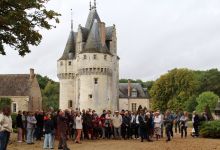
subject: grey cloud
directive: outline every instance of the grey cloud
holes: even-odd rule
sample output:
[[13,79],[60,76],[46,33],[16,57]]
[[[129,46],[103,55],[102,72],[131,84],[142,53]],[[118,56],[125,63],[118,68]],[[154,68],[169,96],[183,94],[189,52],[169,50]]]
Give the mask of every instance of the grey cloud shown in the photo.
[[[108,25],[116,24],[118,37],[118,54],[120,58],[120,78],[136,78],[147,80],[155,79],[169,70],[178,67],[185,67],[193,69],[199,69],[203,70],[212,68],[216,68],[220,69],[220,50],[220,1],[216,0],[186,0],[182,1],[178,0],[119,0],[97,0],[98,12],[102,20]],[[82,0],[78,1],[66,0],[65,1],[51,0],[48,5],[49,8],[54,9],[62,14],[61,21],[57,28],[49,31],[41,31],[43,34],[43,40],[39,47],[33,47],[32,52],[23,58],[18,56],[16,52],[7,47],[8,56],[0,56],[0,73],[28,73],[29,67],[34,67],[37,73],[48,76],[58,81],[56,74],[56,62],[63,52],[70,29],[70,9],[73,8],[74,18],[74,30],[76,31],[79,23],[84,25],[88,14],[89,0]]]

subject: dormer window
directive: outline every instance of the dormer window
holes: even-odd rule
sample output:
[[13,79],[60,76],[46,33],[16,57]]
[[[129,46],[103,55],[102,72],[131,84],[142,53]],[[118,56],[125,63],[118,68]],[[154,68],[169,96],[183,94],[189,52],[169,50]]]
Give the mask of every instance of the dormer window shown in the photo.
[[71,61],[68,62],[69,66],[71,65]]
[[136,98],[137,96],[137,90],[134,88],[133,88],[131,93],[131,97]]

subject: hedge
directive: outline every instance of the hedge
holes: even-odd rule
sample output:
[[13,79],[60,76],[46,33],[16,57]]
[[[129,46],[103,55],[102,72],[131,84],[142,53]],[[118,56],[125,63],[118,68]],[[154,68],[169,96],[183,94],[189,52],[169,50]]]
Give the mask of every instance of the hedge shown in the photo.
[[200,128],[200,135],[205,138],[220,138],[220,120],[218,121],[211,121],[202,123],[201,127]]

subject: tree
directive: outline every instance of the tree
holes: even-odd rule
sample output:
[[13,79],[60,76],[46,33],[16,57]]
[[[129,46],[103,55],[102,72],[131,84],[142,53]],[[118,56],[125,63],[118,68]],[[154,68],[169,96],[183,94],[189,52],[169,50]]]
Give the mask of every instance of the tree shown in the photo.
[[[153,109],[160,109],[161,111],[165,111],[168,107],[168,101],[169,103],[169,107],[173,108],[176,107],[181,107],[178,109],[183,109],[185,101],[186,101],[197,91],[198,87],[198,82],[193,71],[186,69],[174,69],[163,75],[158,79],[155,82],[152,87],[150,91],[150,94],[153,100],[153,104],[152,105]],[[182,102],[179,106],[178,102]]]
[[46,86],[44,90],[42,91],[43,99],[43,109],[47,110],[51,107],[53,107],[56,111],[59,107],[59,83],[53,83],[49,81]]
[[198,104],[196,108],[196,111],[199,112],[204,112],[206,107],[209,106],[210,109],[212,113],[213,112],[218,101],[219,97],[219,96],[212,92],[208,91],[209,92],[204,92],[197,97],[196,100]]
[[41,90],[43,90],[46,86],[48,82],[55,83],[54,81],[50,79],[46,76],[42,77],[44,76],[38,75],[36,76]]
[[196,110],[196,107],[198,104],[196,100],[196,96],[194,95],[190,97],[189,100],[188,99],[185,103],[185,110],[188,112],[192,112]]
[[218,95],[219,97],[220,95],[220,71],[217,70],[219,69],[209,69],[211,70],[203,71],[195,71],[195,73],[200,84],[198,91],[200,93],[207,91],[211,91]]
[[0,110],[3,110],[1,109],[7,106],[9,106],[10,108],[11,104],[11,99],[9,98],[0,98]]
[[59,23],[58,15],[59,16],[61,15],[52,10],[47,10],[45,5],[50,0],[20,0],[15,2],[14,0],[1,0],[0,3],[0,54],[5,55],[6,55],[5,48],[4,50],[4,45],[8,45],[10,46],[19,52],[19,55],[23,56],[31,51],[29,47],[31,45],[37,46],[41,42],[42,36],[39,32],[39,29],[46,29],[48,30],[56,26],[49,23],[49,21],[55,21],[55,23]]

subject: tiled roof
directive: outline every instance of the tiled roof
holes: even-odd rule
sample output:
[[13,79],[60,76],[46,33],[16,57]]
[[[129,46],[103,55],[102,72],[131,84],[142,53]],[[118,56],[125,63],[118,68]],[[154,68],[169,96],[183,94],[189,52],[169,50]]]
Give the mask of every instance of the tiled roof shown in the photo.
[[64,50],[62,57],[58,60],[66,60],[75,58],[75,47],[76,49],[75,44],[75,37],[76,33],[75,33],[72,31],[71,31],[68,38],[65,49]]
[[[136,89],[137,91],[137,98],[149,98],[149,95],[147,91],[145,92],[143,88],[140,83],[130,83],[131,89],[131,93],[133,88],[133,90]],[[119,83],[119,98],[128,98],[128,83]]]
[[7,74],[5,75],[0,75],[0,96],[29,96],[30,82],[30,75],[28,74],[16,74],[10,75],[12,74],[7,75]]
[[96,10],[97,9],[91,9],[89,14],[87,20],[85,27],[88,29],[92,29],[91,28],[95,19],[100,22],[101,22],[101,20]]

